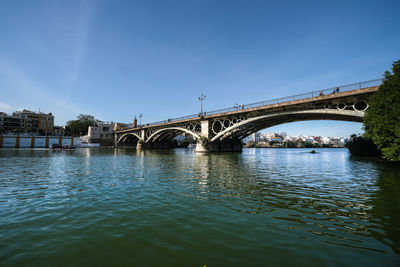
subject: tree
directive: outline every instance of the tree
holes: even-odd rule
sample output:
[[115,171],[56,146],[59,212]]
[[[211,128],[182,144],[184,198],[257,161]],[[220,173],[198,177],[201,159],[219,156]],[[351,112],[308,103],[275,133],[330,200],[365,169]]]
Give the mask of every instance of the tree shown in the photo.
[[71,135],[87,135],[89,126],[93,126],[97,125],[99,121],[94,118],[94,116],[80,114],[77,118],[77,120],[72,120],[67,122],[66,129],[66,134]]
[[297,147],[295,142],[288,140],[290,141],[285,141],[283,144],[285,148],[295,148]]
[[270,140],[269,145],[272,146],[279,144],[280,146],[280,142],[276,140],[272,141],[271,142]]
[[380,150],[376,147],[376,146],[371,139],[363,136],[358,136],[354,134],[353,134],[350,141],[346,143],[346,146],[349,150],[351,155],[356,156],[379,157],[381,154]]
[[367,110],[364,119],[364,125],[366,137],[371,139],[382,152],[383,157],[392,161],[400,161],[400,60],[393,63],[392,72],[386,71],[383,83],[375,94],[370,98],[369,103],[370,107]]

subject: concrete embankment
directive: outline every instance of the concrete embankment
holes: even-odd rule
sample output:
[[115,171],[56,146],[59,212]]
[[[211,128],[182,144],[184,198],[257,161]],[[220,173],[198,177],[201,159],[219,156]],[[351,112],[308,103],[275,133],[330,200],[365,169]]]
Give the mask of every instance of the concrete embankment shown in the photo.
[[70,136],[45,136],[23,135],[0,135],[0,148],[50,148],[53,144],[57,144],[63,146],[67,145],[71,146],[72,145],[76,145],[80,144],[79,138],[74,138]]

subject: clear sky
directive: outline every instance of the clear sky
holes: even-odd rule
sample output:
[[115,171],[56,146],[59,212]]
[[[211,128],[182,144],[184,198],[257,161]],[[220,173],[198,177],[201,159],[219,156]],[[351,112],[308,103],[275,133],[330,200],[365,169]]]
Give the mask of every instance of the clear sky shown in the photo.
[[[400,59],[400,34],[399,21],[400,1],[245,1],[190,0],[174,1],[111,1],[101,0],[79,1],[57,1],[49,0],[27,1],[2,0],[0,7],[0,111],[10,112],[24,108],[54,113],[56,125],[63,125],[81,113],[93,115],[99,119],[108,121],[131,122],[134,116],[143,113],[143,123],[198,113],[201,108],[197,98],[202,93],[206,94],[205,111],[264,100],[381,77],[394,61]],[[329,136],[348,136],[361,131],[361,123],[316,121],[287,124],[265,130],[301,134]]]

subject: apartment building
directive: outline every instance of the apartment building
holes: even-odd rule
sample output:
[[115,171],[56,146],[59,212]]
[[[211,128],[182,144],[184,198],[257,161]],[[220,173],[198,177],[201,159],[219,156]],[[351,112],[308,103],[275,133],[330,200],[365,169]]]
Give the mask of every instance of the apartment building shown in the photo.
[[25,110],[13,112],[11,116],[3,112],[0,112],[0,131],[4,133],[35,133],[41,135],[50,135],[53,133],[54,125],[54,116],[50,113],[34,112],[29,110],[23,109]]

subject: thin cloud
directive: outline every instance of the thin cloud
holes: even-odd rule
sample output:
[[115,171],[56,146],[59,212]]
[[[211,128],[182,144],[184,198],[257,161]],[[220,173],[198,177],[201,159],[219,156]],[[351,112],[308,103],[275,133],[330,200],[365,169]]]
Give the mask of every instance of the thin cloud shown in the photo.
[[12,106],[6,103],[0,101],[0,112],[7,112],[7,113],[15,111],[15,108]]
[[[29,103],[35,103],[35,105],[46,103],[46,109],[53,109],[52,113],[57,113],[62,116],[61,121],[65,121],[66,120],[65,116],[71,117],[72,113],[73,114],[85,113],[86,111],[79,107],[56,95],[49,93],[51,92],[47,88],[24,73],[15,68],[10,65],[0,65],[0,77],[2,76],[4,79],[9,81],[10,87],[13,91],[14,95],[19,95],[25,98],[29,98]],[[15,111],[15,109],[11,106],[6,104],[5,107],[9,107]],[[31,107],[24,107],[29,109]]]
[[72,72],[69,77],[70,81],[74,82],[78,80],[80,76],[85,57],[86,57],[87,45],[93,18],[95,0],[86,0],[82,1],[78,4],[78,12],[77,17],[74,24],[74,35],[73,39],[74,57]]

